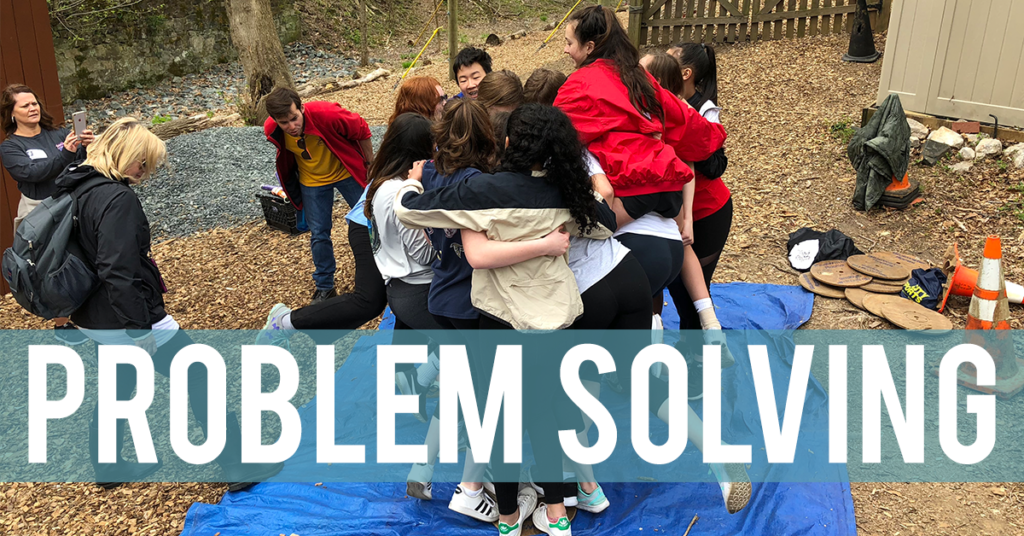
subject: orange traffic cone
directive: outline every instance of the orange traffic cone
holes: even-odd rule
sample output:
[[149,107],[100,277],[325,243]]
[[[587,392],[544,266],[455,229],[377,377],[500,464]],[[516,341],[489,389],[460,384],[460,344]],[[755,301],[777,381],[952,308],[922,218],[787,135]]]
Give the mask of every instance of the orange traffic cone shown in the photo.
[[[958,247],[955,242],[946,252],[943,270],[947,277],[947,282],[944,288],[944,294],[937,311],[942,313],[950,295],[965,296],[973,296],[979,275],[978,271],[974,270],[963,265],[959,256]],[[1024,302],[1024,286],[1004,280],[1007,298],[1010,303],[1020,304]]]
[[982,264],[970,305],[966,330],[966,342],[984,347],[994,359],[996,366],[996,384],[992,386],[979,386],[975,366],[965,363],[958,372],[958,381],[961,385],[986,393],[995,394],[1001,398],[1009,398],[1024,389],[1024,361],[1016,360],[1009,322],[1009,310],[1003,271],[1001,263],[1001,242],[999,236],[987,237]]

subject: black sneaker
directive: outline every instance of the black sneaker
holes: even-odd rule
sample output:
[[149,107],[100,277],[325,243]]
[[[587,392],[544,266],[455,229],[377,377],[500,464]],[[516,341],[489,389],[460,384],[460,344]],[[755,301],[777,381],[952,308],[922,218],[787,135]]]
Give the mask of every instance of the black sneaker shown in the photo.
[[311,299],[310,306],[324,301],[333,297],[337,296],[337,292],[335,288],[332,288],[328,290],[321,289],[317,289],[313,294]]
[[54,326],[54,334],[56,339],[70,346],[75,346],[80,345],[88,341],[88,337],[77,328],[77,327],[70,321],[61,326]]

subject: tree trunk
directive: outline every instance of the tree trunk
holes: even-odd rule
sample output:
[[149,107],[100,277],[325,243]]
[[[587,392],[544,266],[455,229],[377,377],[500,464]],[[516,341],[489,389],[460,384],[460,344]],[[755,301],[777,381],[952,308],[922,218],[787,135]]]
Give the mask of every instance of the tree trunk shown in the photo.
[[255,110],[253,120],[256,125],[262,125],[268,116],[263,98],[277,86],[294,87],[293,79],[274,23],[269,0],[225,0],[226,9],[228,14],[232,42],[238,53],[247,82],[247,96],[250,108]]

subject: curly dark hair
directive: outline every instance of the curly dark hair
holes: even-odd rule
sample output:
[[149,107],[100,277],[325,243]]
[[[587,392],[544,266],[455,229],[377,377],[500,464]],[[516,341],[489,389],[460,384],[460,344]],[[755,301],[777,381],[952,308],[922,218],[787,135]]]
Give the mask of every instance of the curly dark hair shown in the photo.
[[544,180],[558,187],[562,195],[563,201],[580,228],[581,234],[587,234],[596,227],[598,219],[597,206],[590,177],[583,160],[584,150],[577,133],[570,120],[562,111],[552,106],[535,103],[530,103],[517,108],[509,117],[507,126],[508,146],[505,151],[501,169],[530,175],[533,165],[542,164],[547,173]]

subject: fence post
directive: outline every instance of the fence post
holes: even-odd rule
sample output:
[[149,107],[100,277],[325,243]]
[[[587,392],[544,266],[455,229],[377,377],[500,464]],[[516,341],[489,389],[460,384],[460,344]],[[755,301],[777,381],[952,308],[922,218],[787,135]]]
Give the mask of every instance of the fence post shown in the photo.
[[361,43],[360,66],[368,66],[368,40],[366,8],[366,0],[360,0],[359,5],[359,18],[361,37]]
[[885,32],[888,28],[892,5],[892,0],[882,0],[882,6],[877,18],[877,24],[873,28],[873,32]]
[[640,29],[643,12],[643,7],[630,5],[628,8],[628,35],[630,40],[638,50],[641,46],[640,41]]

